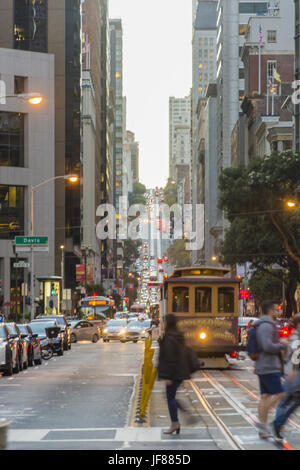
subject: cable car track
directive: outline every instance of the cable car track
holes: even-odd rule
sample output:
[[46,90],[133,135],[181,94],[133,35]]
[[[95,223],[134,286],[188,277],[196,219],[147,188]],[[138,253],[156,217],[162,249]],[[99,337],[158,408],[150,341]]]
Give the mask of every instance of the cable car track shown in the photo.
[[[233,398],[229,391],[218,382],[216,378],[206,371],[201,371],[202,377],[206,379],[210,384],[227,403],[247,421],[251,427],[257,430],[257,419],[240,401],[235,398]],[[193,380],[190,380],[189,382],[198,399],[204,408],[211,417],[221,431],[232,448],[236,450],[245,450],[242,442],[230,431],[228,427],[217,414]],[[221,371],[223,375],[231,379],[237,385],[252,397],[258,400],[260,398],[249,390],[244,385],[239,383],[237,380],[232,378],[225,372]],[[278,448],[286,450],[296,450],[290,443],[285,440],[282,444],[278,443],[275,441],[268,441]],[[298,430],[300,427],[296,423],[292,422]]]
[[245,450],[241,444],[236,438],[230,431],[226,425],[217,414],[211,406],[208,401],[203,394],[195,384],[192,379],[189,382],[193,390],[203,407],[215,423],[231,447],[235,450]]

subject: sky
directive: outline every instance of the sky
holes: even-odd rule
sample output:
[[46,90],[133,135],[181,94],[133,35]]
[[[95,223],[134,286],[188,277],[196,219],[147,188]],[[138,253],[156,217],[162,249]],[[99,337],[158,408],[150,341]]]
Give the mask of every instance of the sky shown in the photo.
[[168,176],[169,146],[169,96],[184,97],[189,94],[192,84],[192,0],[109,0],[109,18],[122,18],[123,28],[123,94],[127,100],[127,120],[126,129],[135,133],[136,139],[140,144],[140,180],[148,188],[165,186]]

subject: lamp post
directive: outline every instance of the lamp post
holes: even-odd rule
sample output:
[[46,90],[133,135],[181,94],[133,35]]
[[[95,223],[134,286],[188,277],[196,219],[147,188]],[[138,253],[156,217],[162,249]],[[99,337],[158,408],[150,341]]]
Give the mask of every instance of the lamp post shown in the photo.
[[[11,94],[3,96],[0,96],[0,101],[9,98],[17,98],[27,102],[32,105],[37,106],[43,103],[44,102],[44,98],[41,94],[37,93],[25,93],[23,94]],[[5,104],[5,101],[4,103],[1,104]]]
[[[64,175],[62,176],[56,176],[44,181],[37,185],[30,187],[30,236],[34,237],[34,195],[36,190],[50,183],[59,179],[69,180],[69,181],[74,183],[78,181],[78,175]],[[31,303],[31,320],[35,319],[34,318],[34,309],[35,311],[34,304],[34,248],[35,247],[31,246],[31,287],[30,291]]]
[[63,299],[64,289],[64,252],[65,248],[64,245],[61,245],[60,248],[62,252],[61,255],[61,275],[62,279],[61,286],[61,312],[63,309],[63,305],[64,297]]
[[89,246],[82,245],[81,248],[82,253],[83,251],[84,257],[85,275],[85,294],[87,297],[87,256],[90,256],[90,252],[92,251],[92,248]]

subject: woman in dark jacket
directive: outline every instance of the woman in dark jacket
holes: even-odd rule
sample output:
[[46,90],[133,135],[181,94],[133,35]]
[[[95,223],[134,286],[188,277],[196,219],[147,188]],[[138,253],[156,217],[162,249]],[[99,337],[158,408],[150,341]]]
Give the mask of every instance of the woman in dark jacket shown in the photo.
[[191,374],[185,342],[183,334],[177,329],[176,318],[174,314],[168,314],[165,319],[166,323],[165,334],[161,340],[158,365],[158,378],[161,379],[166,380],[166,393],[169,411],[171,419],[171,426],[169,430],[164,432],[164,434],[171,434],[175,432],[179,435],[180,429],[180,424],[178,420],[178,408],[180,407],[176,399],[176,393],[183,380],[190,379]]

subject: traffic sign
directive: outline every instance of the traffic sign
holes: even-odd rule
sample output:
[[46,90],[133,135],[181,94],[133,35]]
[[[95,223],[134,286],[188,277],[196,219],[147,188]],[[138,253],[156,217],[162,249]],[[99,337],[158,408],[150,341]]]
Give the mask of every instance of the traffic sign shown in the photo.
[[15,262],[13,266],[15,267],[13,268],[21,268],[28,269],[30,267],[30,263],[22,261],[20,262]]
[[15,248],[16,252],[18,253],[22,253],[26,252],[30,253],[32,247],[34,252],[47,252],[49,251],[49,247],[48,245],[34,246],[30,245],[26,246],[17,245]]
[[48,245],[49,238],[45,236],[17,236],[19,237],[15,237],[15,243],[16,245],[31,246]]

